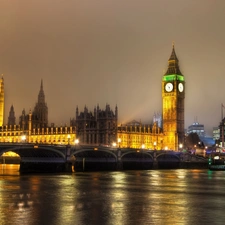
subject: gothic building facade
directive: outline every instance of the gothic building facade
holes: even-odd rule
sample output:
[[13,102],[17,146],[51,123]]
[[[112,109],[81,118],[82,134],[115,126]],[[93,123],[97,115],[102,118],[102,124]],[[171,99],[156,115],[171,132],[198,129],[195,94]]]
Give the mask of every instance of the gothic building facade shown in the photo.
[[75,126],[76,128],[76,135],[79,140],[80,144],[93,144],[110,146],[113,142],[116,142],[117,138],[118,111],[117,105],[114,112],[110,107],[111,106],[107,104],[104,110],[99,108],[99,106],[98,106],[94,108],[94,112],[88,111],[88,109],[85,105],[83,112],[79,112],[78,106],[76,109],[76,114],[75,118],[70,121],[71,126]]
[[130,124],[118,126],[118,141],[117,145],[121,147],[127,147],[147,149],[153,149],[160,150],[164,149],[173,150],[179,150],[179,145],[184,143],[184,108],[185,86],[184,76],[181,72],[179,66],[179,61],[176,55],[174,45],[172,46],[172,52],[168,61],[168,67],[166,72],[163,76],[162,81],[162,110],[163,112],[162,119],[160,114],[154,114],[153,120],[153,124]]
[[172,52],[170,57],[168,61],[168,68],[162,79],[162,97],[163,107],[162,105],[163,111],[163,122],[164,142],[168,147],[170,149],[179,150],[179,145],[184,143],[184,109],[185,87],[185,81],[184,76],[181,72],[179,66],[179,61],[176,55],[174,46],[173,44]]
[[46,103],[42,80],[38,96],[38,100],[33,110],[29,110],[28,114],[23,110],[21,115],[17,124],[13,105],[11,106],[7,125],[3,125],[4,111],[4,86],[3,77],[0,81],[0,142],[22,142],[21,137],[26,137],[26,141],[30,143],[61,144],[75,143],[75,139],[79,139],[80,144],[116,146],[123,148],[153,149],[158,150],[164,149],[179,150],[179,145],[184,143],[184,112],[185,82],[184,77],[179,67],[179,61],[176,55],[174,46],[173,44],[171,56],[168,61],[168,67],[166,72],[163,76],[161,85],[162,91],[162,117],[159,113],[154,115],[152,124],[144,124],[133,121],[133,123],[118,125],[118,109],[116,105],[114,112],[107,103],[104,110],[99,108],[99,106],[95,107],[93,112],[89,111],[85,105],[83,112],[79,112],[78,107],[76,109],[75,118],[70,120],[70,127],[57,127],[48,125],[48,108]]
[[146,124],[138,123],[137,121],[133,121],[129,123],[124,125],[122,125],[122,124],[118,126],[118,144],[117,142],[118,147],[123,148],[127,148],[150,149],[161,150],[165,148],[163,144],[163,136],[162,129],[159,127],[157,121],[152,124]]
[[[30,109],[28,115],[23,108],[22,114],[19,118],[19,122],[20,123],[16,124],[16,118],[14,108],[12,104],[9,112],[8,121],[7,125],[0,126],[0,142],[9,142],[16,143],[25,142],[37,144],[37,143],[46,144],[57,144],[64,145],[74,143],[76,136],[75,127],[70,126],[70,127],[65,126],[55,127],[54,125],[48,126],[48,109],[47,105],[45,101],[45,96],[43,86],[43,82],[41,79],[41,83],[40,90],[38,96],[38,100],[35,106],[33,111]],[[4,97],[2,101],[4,102]],[[1,98],[0,103],[1,105]]]

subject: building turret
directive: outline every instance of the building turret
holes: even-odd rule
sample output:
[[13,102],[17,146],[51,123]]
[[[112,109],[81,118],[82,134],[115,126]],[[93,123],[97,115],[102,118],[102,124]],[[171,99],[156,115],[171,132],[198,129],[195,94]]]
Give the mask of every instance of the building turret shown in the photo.
[[175,50],[174,43],[172,47],[172,52],[170,57],[168,61],[168,67],[166,72],[165,75],[177,74],[182,75],[182,74],[179,67],[179,61],[176,55]]
[[118,108],[116,104],[115,111],[115,116],[117,120],[118,118]]
[[11,126],[9,125],[14,126],[16,123],[16,119],[13,104],[10,108],[10,110],[8,120],[8,126]]
[[33,119],[33,124],[34,128],[43,128],[48,126],[48,109],[47,105],[45,101],[45,96],[43,88],[43,82],[41,79],[41,83],[40,90],[38,96],[38,102],[37,102],[35,107],[33,111],[33,116],[32,121]]
[[74,118],[77,118],[79,113],[78,106],[76,108],[76,117]]

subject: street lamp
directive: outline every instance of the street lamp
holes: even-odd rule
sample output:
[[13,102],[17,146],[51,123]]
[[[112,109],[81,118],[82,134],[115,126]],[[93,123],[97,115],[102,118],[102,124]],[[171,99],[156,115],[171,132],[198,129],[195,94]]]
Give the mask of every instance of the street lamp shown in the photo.
[[144,149],[145,149],[145,144],[142,144],[141,148]]
[[207,148],[209,147],[205,146],[204,155],[205,158],[207,153]]
[[22,135],[21,138],[22,142],[25,142],[26,140],[26,135]]
[[156,140],[153,144],[154,146],[154,150],[156,150]]
[[179,146],[180,150],[181,152],[183,147],[183,146],[182,142]]
[[78,145],[79,143],[79,139],[75,139],[75,145]]

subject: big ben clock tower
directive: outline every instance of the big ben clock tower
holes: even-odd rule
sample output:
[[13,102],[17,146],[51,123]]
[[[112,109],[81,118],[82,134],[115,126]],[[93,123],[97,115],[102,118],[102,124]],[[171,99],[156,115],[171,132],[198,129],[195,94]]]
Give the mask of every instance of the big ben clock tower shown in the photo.
[[172,150],[179,150],[179,146],[184,145],[184,108],[185,88],[185,84],[184,77],[179,68],[179,61],[176,55],[174,45],[173,43],[172,53],[168,61],[168,68],[162,79],[162,92],[163,114],[163,125],[164,139],[163,143],[165,148]]

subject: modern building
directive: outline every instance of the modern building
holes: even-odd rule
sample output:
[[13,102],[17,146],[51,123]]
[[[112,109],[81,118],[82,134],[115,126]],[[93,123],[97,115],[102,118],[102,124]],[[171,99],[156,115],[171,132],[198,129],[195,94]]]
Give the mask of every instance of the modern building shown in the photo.
[[218,145],[217,141],[218,143],[220,139],[220,128],[218,127],[213,127],[213,139]]
[[205,136],[205,134],[204,125],[202,124],[197,123],[199,122],[194,122],[192,125],[188,126],[187,134],[193,133],[197,133],[199,137],[201,136]]
[[215,144],[215,140],[211,137],[205,135],[205,132],[204,125],[197,122],[194,122],[192,125],[188,126],[187,135],[191,133],[196,133],[198,136],[202,144],[204,144],[205,147],[213,146]]
[[220,134],[219,142],[219,146],[224,148],[225,146],[224,141],[225,143],[225,117],[224,117],[221,122],[219,126]]

